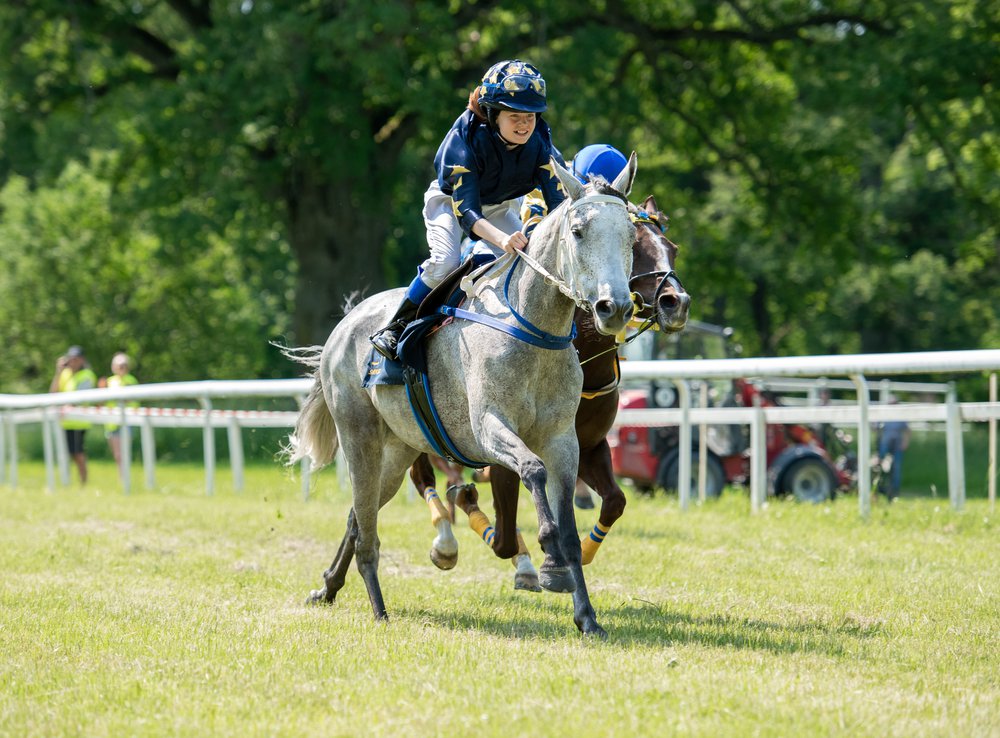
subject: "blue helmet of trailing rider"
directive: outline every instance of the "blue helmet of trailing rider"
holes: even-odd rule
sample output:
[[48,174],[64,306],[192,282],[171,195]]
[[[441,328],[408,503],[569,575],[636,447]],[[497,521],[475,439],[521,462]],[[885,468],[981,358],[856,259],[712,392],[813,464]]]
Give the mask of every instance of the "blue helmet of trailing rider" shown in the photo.
[[609,182],[613,182],[628,164],[627,158],[615,148],[606,144],[593,144],[585,147],[579,151],[572,161],[572,172],[582,183],[587,184],[589,175],[599,175]]
[[541,113],[547,109],[545,80],[533,65],[516,59],[498,62],[488,69],[483,77],[479,91],[479,104],[488,109]]

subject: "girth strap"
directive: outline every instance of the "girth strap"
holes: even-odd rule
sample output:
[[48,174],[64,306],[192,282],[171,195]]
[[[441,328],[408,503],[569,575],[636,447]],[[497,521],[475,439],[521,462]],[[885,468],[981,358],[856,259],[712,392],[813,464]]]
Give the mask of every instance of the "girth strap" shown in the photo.
[[413,415],[422,433],[437,455],[468,467],[479,469],[488,466],[487,462],[471,460],[460,453],[448,435],[433,403],[427,374],[410,367],[405,367],[403,372],[404,384]]

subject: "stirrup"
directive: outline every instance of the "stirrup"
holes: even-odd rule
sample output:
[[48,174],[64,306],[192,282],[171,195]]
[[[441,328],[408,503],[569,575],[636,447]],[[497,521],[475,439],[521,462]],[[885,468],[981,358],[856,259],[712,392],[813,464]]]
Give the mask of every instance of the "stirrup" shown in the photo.
[[397,349],[400,336],[405,325],[401,325],[399,321],[394,321],[387,326],[379,330],[370,336],[369,339],[376,351],[385,358],[391,361],[398,361]]

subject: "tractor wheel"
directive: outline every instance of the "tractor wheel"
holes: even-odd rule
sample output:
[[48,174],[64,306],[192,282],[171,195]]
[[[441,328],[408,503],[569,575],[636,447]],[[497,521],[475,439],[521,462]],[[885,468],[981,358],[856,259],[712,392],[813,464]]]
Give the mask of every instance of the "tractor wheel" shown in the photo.
[[[720,496],[726,482],[724,470],[720,461],[713,455],[709,453],[706,464],[706,498],[716,498]],[[663,489],[676,492],[678,486],[679,460],[678,455],[675,450],[664,458],[660,466],[660,472],[658,476],[658,482]],[[698,451],[693,451],[691,461],[691,483],[690,487],[692,498],[696,498],[698,493],[698,478],[699,456]]]
[[831,471],[821,458],[808,457],[797,460],[789,466],[782,477],[781,484],[781,493],[793,495],[797,501],[816,503],[824,502],[831,499],[836,485],[835,479]]

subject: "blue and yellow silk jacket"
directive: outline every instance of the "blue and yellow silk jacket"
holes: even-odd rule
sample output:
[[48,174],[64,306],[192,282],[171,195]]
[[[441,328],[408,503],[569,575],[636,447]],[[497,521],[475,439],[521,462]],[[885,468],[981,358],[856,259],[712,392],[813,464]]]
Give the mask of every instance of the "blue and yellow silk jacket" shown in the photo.
[[533,133],[527,143],[509,151],[497,132],[475,117],[471,110],[466,110],[455,122],[438,149],[434,162],[441,190],[452,197],[453,208],[465,235],[472,235],[471,229],[475,222],[483,218],[481,206],[497,204],[522,196],[538,187],[550,211],[566,198],[549,159],[557,152],[552,145],[548,124],[539,116]]

